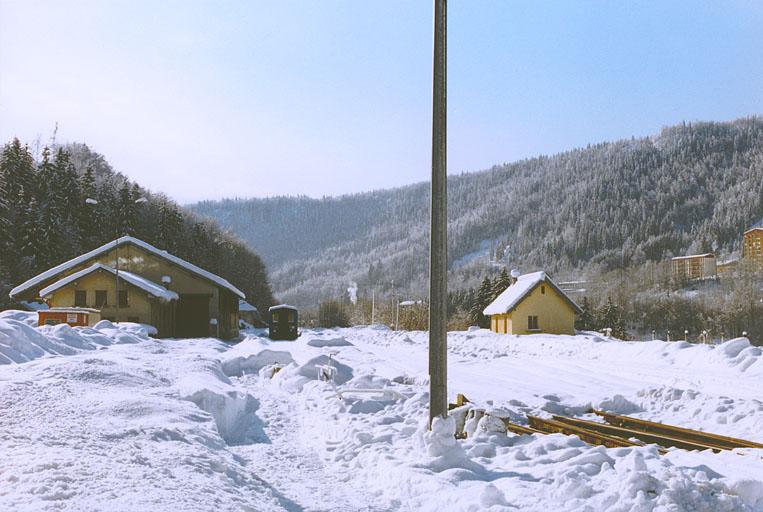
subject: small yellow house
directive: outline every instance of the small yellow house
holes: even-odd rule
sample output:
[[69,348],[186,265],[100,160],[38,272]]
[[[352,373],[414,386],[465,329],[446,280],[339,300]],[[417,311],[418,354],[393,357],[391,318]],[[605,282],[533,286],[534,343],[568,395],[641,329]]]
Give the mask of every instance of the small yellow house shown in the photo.
[[516,280],[489,305],[484,309],[483,314],[490,317],[491,330],[498,333],[515,334],[529,334],[546,333],[575,335],[575,317],[582,312],[579,306],[562,291],[544,272],[540,271],[519,276]]

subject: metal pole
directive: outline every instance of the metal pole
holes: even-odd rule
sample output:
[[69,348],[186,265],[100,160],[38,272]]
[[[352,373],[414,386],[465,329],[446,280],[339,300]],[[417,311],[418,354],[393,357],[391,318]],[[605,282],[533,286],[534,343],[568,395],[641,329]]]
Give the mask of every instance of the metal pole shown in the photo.
[[[393,317],[392,321],[393,319],[394,330],[397,330],[397,318],[396,309],[393,309],[392,313]],[[394,280],[391,281],[392,289],[392,298],[395,304],[397,303],[397,300],[395,292],[394,284]]]
[[119,256],[118,252],[119,242],[119,237],[117,234],[117,238],[115,241],[115,257],[116,261],[115,268],[115,292],[116,296],[115,307],[115,322],[118,323],[119,321]]
[[430,240],[430,297],[429,342],[430,406],[430,424],[435,417],[446,417],[448,412],[447,393],[447,177],[446,146],[447,50],[446,39],[447,17],[447,0],[434,0],[433,100],[432,149],[431,229]]

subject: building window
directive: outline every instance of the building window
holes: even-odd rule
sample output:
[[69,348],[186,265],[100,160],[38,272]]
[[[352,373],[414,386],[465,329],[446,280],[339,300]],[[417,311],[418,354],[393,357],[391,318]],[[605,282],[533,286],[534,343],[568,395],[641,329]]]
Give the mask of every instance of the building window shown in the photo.
[[75,307],[86,307],[87,305],[87,294],[85,290],[75,290]]
[[541,287],[541,294],[545,294],[545,287],[543,284]]
[[127,307],[128,305],[128,295],[127,290],[123,289],[119,290],[119,307]]
[[528,316],[528,330],[539,330],[538,316]]
[[96,290],[95,295],[95,306],[98,308],[108,306],[107,295],[107,290]]

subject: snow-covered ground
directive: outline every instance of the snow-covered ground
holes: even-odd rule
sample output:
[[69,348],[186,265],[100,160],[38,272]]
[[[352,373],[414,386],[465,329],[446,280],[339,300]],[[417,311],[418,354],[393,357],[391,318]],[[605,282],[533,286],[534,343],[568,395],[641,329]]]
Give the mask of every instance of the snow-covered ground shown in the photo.
[[[655,446],[606,449],[563,435],[517,436],[503,432],[491,417],[466,422],[467,440],[454,440],[455,418],[437,423],[427,431],[427,333],[394,332],[381,327],[305,331],[296,342],[268,340],[262,331],[250,331],[244,341],[234,346],[214,340],[153,340],[141,325],[101,323],[94,328],[33,327],[23,313],[0,312],[0,510],[192,510],[311,511],[456,510],[763,511],[763,450],[746,449],[720,453],[673,450],[661,456]],[[464,394],[476,405],[522,422],[527,414],[584,415],[590,405],[630,415],[763,442],[763,355],[743,338],[712,347],[675,342],[620,342],[593,336],[509,336],[480,331],[449,333],[449,392]],[[334,383],[318,380],[330,362]]]

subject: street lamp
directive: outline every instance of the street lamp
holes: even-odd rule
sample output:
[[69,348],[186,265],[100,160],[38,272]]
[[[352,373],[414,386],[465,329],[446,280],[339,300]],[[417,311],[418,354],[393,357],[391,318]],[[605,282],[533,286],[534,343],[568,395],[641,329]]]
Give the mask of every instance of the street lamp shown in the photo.
[[[119,310],[120,306],[119,289],[119,256],[118,252],[119,242],[119,226],[117,226],[116,237],[114,241],[115,259],[115,315],[114,320],[117,324],[119,321]],[[148,200],[145,196],[141,196],[133,201],[134,204],[142,204],[148,202]],[[95,205],[99,204],[98,200],[91,198],[86,198],[85,203],[89,205]]]

